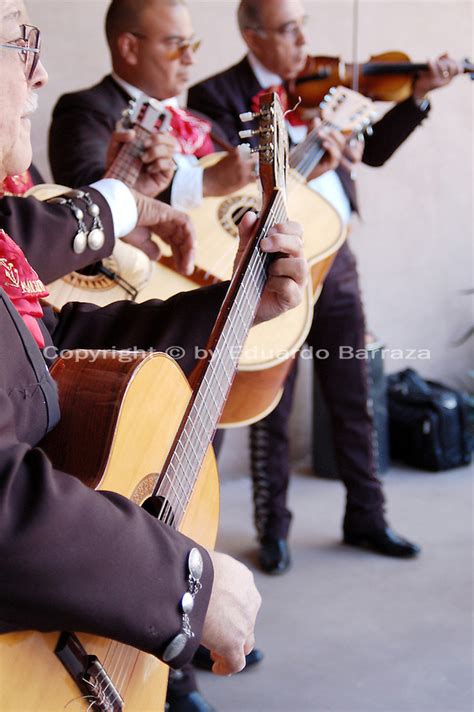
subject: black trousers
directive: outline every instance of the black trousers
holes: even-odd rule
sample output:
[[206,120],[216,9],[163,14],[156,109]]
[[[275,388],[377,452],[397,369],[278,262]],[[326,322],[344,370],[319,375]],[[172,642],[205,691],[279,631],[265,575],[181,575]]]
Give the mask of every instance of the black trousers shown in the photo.
[[[313,353],[314,367],[318,374],[333,426],[335,450],[340,476],[348,492],[344,525],[355,531],[363,531],[366,527],[384,527],[384,498],[380,482],[375,474],[372,446],[372,419],[368,409],[368,390],[366,361],[349,356],[365,346],[365,321],[358,280],[355,258],[346,243],[335,258],[314,311],[314,319],[306,342]],[[267,417],[251,427],[251,453],[255,523],[259,539],[266,535],[286,539],[292,516],[286,505],[290,471],[289,460],[289,421],[297,370],[297,361],[286,382],[283,396],[277,408]]]

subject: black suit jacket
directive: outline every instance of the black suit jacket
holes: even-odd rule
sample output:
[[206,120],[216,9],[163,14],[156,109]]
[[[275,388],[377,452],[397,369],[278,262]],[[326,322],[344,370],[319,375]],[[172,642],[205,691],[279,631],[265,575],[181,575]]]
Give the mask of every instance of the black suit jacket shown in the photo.
[[[131,98],[111,76],[107,75],[99,83],[88,89],[64,95],[59,99],[54,109],[49,134],[49,159],[55,182],[73,187],[91,183],[103,177],[106,169],[106,155],[111,136],[119,119]],[[158,196],[166,202],[170,202],[170,187]],[[224,136],[217,126],[213,126],[213,132]],[[201,118],[209,119],[198,111],[193,113]]]
[[[57,471],[37,444],[52,423],[43,387],[47,374],[41,353],[5,293],[0,288],[0,483],[2,582],[0,589],[0,631],[24,629],[84,631],[113,638],[161,656],[168,641],[181,629],[181,617],[178,604],[186,588],[186,558],[193,543],[124,498],[111,492],[92,492],[69,474]],[[228,285],[224,284],[176,296],[166,302],[151,301],[140,305],[121,301],[102,309],[90,304],[68,304],[57,317],[47,310],[42,326],[48,350],[78,348],[134,348],[166,350],[169,346],[183,345],[188,356],[180,362],[188,373],[194,365],[194,346],[204,347]],[[75,255],[71,246],[77,226],[68,207],[39,203],[33,199],[7,198],[0,200],[0,227],[9,233],[23,249],[40,276],[46,282],[92,261],[89,255]],[[174,663],[179,667],[190,659],[199,641],[212,586],[212,564],[204,551],[205,567],[202,590],[196,598],[190,622],[196,635]],[[113,242],[112,219],[104,199],[94,192],[93,198],[100,206],[107,238],[99,257],[107,256]],[[48,246],[54,236],[57,250]]]
[[[239,63],[191,87],[188,96],[188,105],[191,109],[201,111],[217,122],[229,141],[236,146],[240,141],[238,133],[243,127],[238,114],[250,110],[251,99],[262,89],[246,56]],[[373,166],[382,166],[426,116],[426,112],[422,112],[410,98],[391,109],[373,128],[373,136],[367,136],[363,158],[364,163]],[[338,168],[338,173],[354,209],[358,209],[354,182],[344,169]],[[256,145],[256,137],[252,141]]]

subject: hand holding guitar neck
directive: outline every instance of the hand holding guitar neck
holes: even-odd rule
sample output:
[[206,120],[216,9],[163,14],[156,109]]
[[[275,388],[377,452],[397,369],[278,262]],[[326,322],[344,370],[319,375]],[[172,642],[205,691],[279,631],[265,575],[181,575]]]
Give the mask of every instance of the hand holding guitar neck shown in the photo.
[[[256,316],[255,323],[260,323],[275,318],[285,311],[295,308],[301,301],[303,297],[303,291],[308,279],[309,270],[307,262],[304,256],[303,235],[303,228],[297,223],[288,221],[273,226],[259,245],[262,252],[275,255],[276,259],[272,261],[268,269],[268,277],[259,307]],[[245,215],[240,224],[239,231],[240,242],[235,264],[237,267],[254,233],[254,227],[257,219],[255,213],[250,212]]]
[[146,195],[155,197],[169,186],[176,168],[173,157],[177,150],[176,141],[168,131],[170,120],[169,111],[159,102],[152,99],[142,99],[131,101],[128,109],[124,111],[110,142],[107,153],[107,166],[106,177],[116,178]]
[[308,181],[318,177],[327,171],[334,170],[338,167],[341,161],[346,143],[346,138],[342,132],[335,128],[322,125],[322,119],[315,119],[313,123],[313,128],[316,128],[316,132],[321,144],[321,147],[325,149],[325,154],[317,165],[309,175]]
[[[156,133],[145,140],[144,151],[140,156],[143,166],[134,186],[139,192],[154,197],[166,189],[172,180],[176,166],[173,159],[173,155],[177,150],[177,142],[170,133]],[[123,145],[132,145],[138,140],[134,129],[123,130],[119,129],[112,136],[107,155],[107,167],[111,165],[117,156],[119,151]]]

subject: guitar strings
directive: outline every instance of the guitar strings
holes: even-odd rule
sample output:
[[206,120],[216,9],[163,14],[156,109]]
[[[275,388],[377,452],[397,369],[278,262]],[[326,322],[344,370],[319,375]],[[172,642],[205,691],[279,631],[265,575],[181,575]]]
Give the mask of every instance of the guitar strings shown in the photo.
[[[251,288],[243,283],[241,290],[241,294],[245,295],[249,293],[252,287],[255,291],[257,283],[255,279],[255,269],[258,263],[261,253],[255,252],[249,263],[247,278],[247,282],[251,279],[253,280]],[[174,457],[170,464],[172,466],[173,474],[176,475],[178,469],[183,470],[183,457],[179,452],[179,445],[188,462],[186,464],[193,462],[188,450],[186,451],[185,447],[181,441],[176,449]],[[270,226],[268,223],[275,220],[279,220],[283,217],[285,208],[284,205],[279,207],[277,216],[273,216],[273,206],[268,217],[267,222],[263,227],[261,233],[261,237],[267,232]],[[176,504],[176,499],[172,493],[176,494],[176,489],[165,486],[171,482],[168,477],[159,493],[161,496],[168,495],[171,501]],[[211,414],[204,399],[204,411],[209,420],[209,424],[215,427],[216,422],[213,422],[213,416],[215,419],[215,414]],[[194,436],[198,431],[196,425],[189,421],[190,425],[194,430],[191,434],[190,442],[192,446]],[[167,518],[168,513],[164,505],[159,516]],[[218,371],[217,376],[214,372],[214,382],[221,386],[220,381],[216,379],[220,375]],[[237,298],[232,309],[240,309],[240,305]],[[224,346],[226,346],[226,333],[224,328],[222,337]],[[231,320],[233,316],[232,310],[227,324],[232,324],[236,322]],[[242,335],[245,325],[241,327],[241,332],[237,336],[242,341]],[[190,484],[184,471],[184,480],[188,485]],[[209,396],[214,400],[214,395],[211,388]],[[194,452],[194,461],[199,459]],[[214,370],[215,359],[211,367]],[[179,497],[178,504],[182,504]],[[186,497],[190,494],[188,490]],[[224,357],[228,356],[224,353]]]
[[[300,174],[305,180],[318,164],[325,153],[317,136],[316,136],[318,129],[327,127],[332,128],[336,128],[328,121],[326,120],[318,127],[311,130],[303,141],[299,144],[290,152],[289,161],[292,172],[288,174],[288,194],[290,194],[295,187],[301,185],[302,181],[295,175],[295,172]],[[227,250],[221,252],[217,260],[208,267],[206,274],[219,275],[219,271],[224,272],[223,266],[229,267],[229,263],[235,252],[234,244],[230,244]],[[249,206],[242,206],[231,219],[238,225],[241,220],[249,209]],[[200,240],[201,246],[206,244],[201,236]],[[212,251],[208,249],[208,253]]]
[[[230,313],[228,323],[233,323],[232,320],[236,315],[240,316],[239,332],[234,334],[235,338],[242,341],[248,328],[248,321],[254,317],[249,312],[245,323],[240,310],[241,306],[238,302],[239,295],[244,295],[246,290],[251,290],[253,298],[263,290],[267,277],[265,268],[271,257],[256,250],[250,259],[248,268],[238,292]],[[129,646],[120,643],[116,641],[112,641],[109,646],[103,664],[110,668],[110,673],[107,673],[111,681],[116,678],[115,687],[123,699],[129,686],[141,652]],[[271,226],[282,219],[286,211],[286,206],[283,204],[278,206],[274,215],[274,205],[269,211],[266,222],[262,229],[259,241],[267,234]],[[186,449],[183,445],[183,453],[186,457],[186,463],[180,457],[179,464],[185,480],[189,487],[189,499],[192,493],[196,480],[192,481],[185,472],[191,465],[196,466],[186,453]],[[190,437],[198,433],[199,443],[203,449],[202,437],[193,423],[191,428]],[[217,412],[212,414],[205,408],[207,416],[216,423],[219,416]],[[210,444],[209,430],[207,434],[208,441],[204,451],[204,457]],[[162,516],[167,507],[163,507],[159,519],[163,521]],[[181,521],[187,501],[182,512],[178,515]],[[224,342],[223,347],[227,346],[223,329]],[[250,298],[247,292],[247,301],[250,306]],[[169,496],[169,491],[164,488],[164,492]],[[258,309],[258,302],[253,308]],[[208,384],[208,388],[212,388],[212,384]],[[127,673],[129,678],[127,682]]]
[[[179,452],[179,445],[176,449],[176,454],[174,458],[171,462],[171,469],[175,475],[178,469],[182,469],[183,459]],[[181,450],[184,451],[184,455],[187,460],[186,464],[190,464],[194,460],[199,461],[195,451],[190,457],[189,450],[186,451],[181,441]],[[169,477],[167,481],[164,482],[164,486],[160,492],[161,495],[170,493],[170,488],[166,486],[169,482]],[[193,444],[194,437],[197,432],[196,424],[193,425],[192,421],[189,421],[190,427],[194,427],[195,432],[191,432],[190,444]],[[214,426],[211,415],[206,405],[206,401],[204,401],[204,409],[211,425]],[[163,507],[160,516],[166,517],[167,514],[166,507]],[[250,267],[250,274],[253,275],[255,263],[254,260]],[[189,479],[188,481],[185,471],[184,474],[184,479],[189,485]],[[226,335],[224,330],[223,338],[225,344]],[[209,395],[213,398],[213,392],[211,390]],[[175,501],[171,494],[170,499]],[[188,431],[185,435],[189,436]],[[175,488],[172,492],[176,493]],[[230,321],[227,323],[234,323]],[[216,382],[220,385],[219,381]]]
[[[203,380],[208,392],[212,395],[216,410],[212,414],[206,405],[203,393],[201,406],[194,419],[187,420],[190,425],[188,442],[194,450],[192,458],[189,454],[189,447],[179,441],[184,453],[176,458],[178,466],[188,490],[180,483],[185,499],[183,504],[167,472],[164,477],[163,486],[157,493],[165,499],[158,518],[162,521],[169,519],[170,512],[174,514],[173,523],[177,528],[184,514],[185,509],[191,497],[197,478],[187,476],[190,469],[200,467],[210,444],[220,414],[217,402],[213,396],[212,389],[216,383],[221,391],[220,374],[213,366],[214,362],[212,358]],[[257,295],[263,291],[267,276],[265,268],[271,257],[256,250],[250,259],[248,268],[231,309],[227,324],[238,324],[232,335],[241,347],[248,330],[248,321],[252,319],[258,306]],[[123,698],[130,682],[141,652],[135,649],[112,640],[105,658],[111,665],[110,679],[117,674],[118,678],[115,686]],[[290,158],[299,161],[294,168],[306,178],[320,159],[324,153],[319,141],[305,155],[304,142],[298,145]],[[286,209],[282,203],[273,214],[274,206],[269,210],[269,214],[261,232],[259,242],[274,223],[278,223],[285,215]],[[222,358],[229,358],[224,327],[216,348],[221,345],[224,352]],[[242,314],[242,305],[238,300],[245,295],[247,302],[247,322]],[[201,452],[199,456],[192,445],[192,437],[197,437]],[[199,416],[203,409],[209,421],[207,425]],[[211,384],[205,379],[209,370],[213,371]],[[316,128],[306,137],[314,139]],[[253,315],[250,297],[255,298]],[[126,684],[127,672],[131,673],[129,680]],[[224,359],[223,369],[227,378]],[[174,474],[178,475],[172,462]],[[322,124],[329,127],[329,121]],[[130,660],[134,662],[130,670]],[[180,478],[173,477],[177,482]],[[227,389],[232,384],[228,382]],[[173,513],[173,504],[176,509]]]

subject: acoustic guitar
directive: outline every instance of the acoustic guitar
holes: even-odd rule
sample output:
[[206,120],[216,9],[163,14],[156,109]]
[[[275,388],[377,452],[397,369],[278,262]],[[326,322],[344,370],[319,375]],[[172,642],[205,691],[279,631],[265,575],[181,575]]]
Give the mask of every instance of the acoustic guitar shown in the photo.
[[[329,203],[306,185],[306,179],[325,154],[315,130],[310,132],[304,142],[295,147],[290,155],[289,194],[290,215],[303,224],[305,235],[305,254],[311,269],[312,284],[307,285],[304,298],[297,309],[282,315],[270,323],[261,324],[251,329],[240,360],[238,374],[218,427],[236,427],[257,421],[272,411],[279,401],[294,356],[304,342],[312,323],[314,302],[337,251],[345,239],[345,229],[337,212]],[[157,238],[162,254],[160,262],[154,264],[139,250],[118,240],[113,255],[105,261],[99,272],[92,275],[74,272],[48,286],[51,304],[59,308],[69,301],[89,301],[102,306],[118,299],[132,299],[139,302],[155,298],[166,299],[176,293],[216,283],[230,277],[237,246],[238,224],[248,208],[258,210],[261,202],[259,187],[256,183],[224,198],[205,198],[201,208],[189,212],[197,230],[196,269],[191,277],[185,277],[176,272],[169,247]],[[374,115],[372,101],[341,86],[334,90],[321,109],[324,123],[347,133],[361,132],[369,125]],[[122,148],[120,160],[115,162],[107,174],[132,186],[138,176],[135,146],[127,145]],[[34,186],[30,194],[42,200],[65,192],[64,186]],[[133,118],[134,126],[140,125],[145,115],[142,108]],[[205,159],[206,163],[219,160],[223,154],[215,154]],[[133,163],[134,171],[128,169]]]
[[[263,193],[263,206],[256,230],[232,280],[208,343],[208,358],[200,364],[193,378],[193,391],[176,363],[164,354],[94,352],[94,359],[57,359],[51,372],[58,383],[62,414],[61,421],[43,443],[55,466],[80,478],[87,486],[116,491],[132,499],[161,521],[212,548],[218,524],[219,495],[215,461],[210,444],[236,371],[239,355],[258,308],[271,258],[258,247],[273,225],[285,219],[286,132],[277,94],[262,95],[258,119],[262,130],[259,162]],[[0,640],[0,665],[5,683],[0,691],[1,712],[44,712],[92,710],[103,712],[148,712],[164,710],[168,667],[153,656],[117,642],[95,636],[69,632],[42,634],[29,631],[4,635]]]

